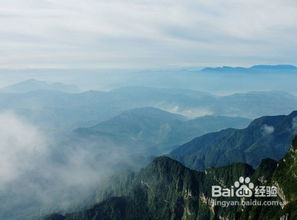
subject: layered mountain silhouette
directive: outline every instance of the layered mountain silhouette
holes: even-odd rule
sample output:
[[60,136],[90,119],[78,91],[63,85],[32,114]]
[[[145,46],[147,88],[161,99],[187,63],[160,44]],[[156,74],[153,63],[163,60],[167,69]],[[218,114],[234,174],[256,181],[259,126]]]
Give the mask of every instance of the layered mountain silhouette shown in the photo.
[[170,157],[171,157],[181,162],[192,169],[203,170],[207,168],[227,165],[232,163],[241,162],[249,164],[255,167],[265,158],[279,159],[283,157],[287,151],[291,140],[297,133],[297,110],[288,115],[272,116],[262,117],[252,121],[248,127],[244,129],[227,129],[217,132],[208,134],[198,137],[187,143],[179,147],[170,153]]
[[211,132],[220,130],[224,128],[243,128],[251,121],[248,119],[235,117],[213,116],[209,116],[199,117],[191,120],[187,119],[181,115],[171,113],[152,107],[145,107],[130,110],[108,120],[100,123],[92,127],[75,129],[75,133],[80,137],[86,139],[108,139],[120,146],[128,146],[132,149],[139,149],[140,147],[144,147],[151,153],[158,155],[167,152],[175,147],[192,139],[197,136]]
[[[297,201],[296,179],[297,153],[297,138],[295,138],[292,146],[284,158],[278,162],[270,159],[263,160],[256,170],[248,165],[239,163],[219,168],[208,169],[204,172],[195,171],[185,167],[180,163],[167,157],[161,157],[157,158],[150,164],[139,172],[116,178],[112,187],[107,187],[104,192],[99,195],[104,200],[86,210],[63,215],[59,214],[54,214],[46,217],[47,220],[69,220],[76,219],[85,220],[96,219],[105,220],[109,219],[118,220],[128,220],[133,219],[138,220],[145,220],[170,219],[183,220],[200,219],[202,220],[213,219],[297,219],[296,203]],[[212,203],[221,199],[211,197],[211,186],[216,185],[230,186],[242,176],[249,177],[255,185],[278,186],[278,197],[270,200],[282,202],[282,205],[264,206],[239,206],[225,207],[212,205]]]
[[32,90],[22,93],[8,92],[0,91],[0,111],[13,111],[31,121],[39,126],[58,133],[68,131],[80,127],[88,127],[109,119],[125,111],[135,108],[140,108],[149,106],[162,109],[169,112],[181,114],[191,118],[209,115],[216,115],[236,117],[254,118],[264,115],[269,115],[286,114],[295,109],[297,105],[297,97],[288,93],[273,91],[240,93],[224,96],[218,96],[198,91],[178,89],[168,89],[137,87],[131,87],[127,88],[117,89],[107,92],[95,91],[91,91],[79,93],[66,93],[59,90]]
[[239,73],[246,72],[252,73],[250,72],[267,72],[267,73],[283,71],[288,72],[292,71],[297,72],[297,67],[293,65],[253,65],[255,66],[247,67],[233,67],[229,66],[217,67],[208,67],[201,70],[204,72],[235,72]]
[[137,102],[146,106],[151,106],[175,113],[184,114],[188,116],[215,115],[231,116],[253,118],[259,117],[265,115],[269,115],[286,114],[296,109],[297,103],[297,97],[288,93],[279,91],[263,91],[240,93],[236,93],[231,95],[219,96],[199,91],[176,89],[166,89],[143,87],[128,87],[111,91],[111,94],[119,98],[118,100],[126,100],[126,104],[132,106]]
[[57,91],[71,93],[78,92],[80,91],[78,87],[74,85],[72,85],[61,83],[48,83],[48,82],[31,79],[29,79],[7,87],[1,89],[1,92],[24,93],[35,91],[45,90],[52,91]]

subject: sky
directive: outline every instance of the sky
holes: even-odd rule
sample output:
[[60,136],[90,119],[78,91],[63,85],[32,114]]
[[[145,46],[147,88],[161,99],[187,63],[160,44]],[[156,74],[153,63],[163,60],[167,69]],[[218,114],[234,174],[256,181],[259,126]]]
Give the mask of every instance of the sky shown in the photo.
[[37,68],[141,68],[177,66],[218,66],[222,65],[245,66],[256,64],[297,64],[295,55],[297,48],[297,0],[156,0],[8,0],[0,0],[0,69]]

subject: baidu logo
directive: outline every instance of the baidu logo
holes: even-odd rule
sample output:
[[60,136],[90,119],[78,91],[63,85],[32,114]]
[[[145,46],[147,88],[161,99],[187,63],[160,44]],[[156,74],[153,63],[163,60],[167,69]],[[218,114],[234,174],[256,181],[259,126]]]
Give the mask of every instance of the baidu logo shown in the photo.
[[276,197],[277,195],[277,188],[274,186],[255,186],[254,184],[249,177],[243,177],[241,176],[232,186],[228,188],[224,188],[218,185],[213,185],[212,188],[212,197],[232,197],[245,198],[249,198],[253,196],[256,197]]

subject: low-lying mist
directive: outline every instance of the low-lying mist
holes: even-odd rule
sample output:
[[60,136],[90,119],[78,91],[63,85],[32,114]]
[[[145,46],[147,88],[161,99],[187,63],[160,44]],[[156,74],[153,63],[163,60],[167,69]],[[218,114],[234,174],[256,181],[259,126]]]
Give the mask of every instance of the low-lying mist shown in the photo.
[[92,203],[91,193],[100,188],[100,184],[121,167],[134,168],[134,163],[130,153],[126,150],[113,145],[112,143],[106,142],[101,143],[88,141],[58,141],[53,137],[48,137],[39,129],[27,121],[12,113],[0,113],[0,163],[1,167],[0,172],[0,219],[23,219],[41,216],[54,211],[66,211],[69,207],[76,208],[82,207],[81,204],[87,205]]

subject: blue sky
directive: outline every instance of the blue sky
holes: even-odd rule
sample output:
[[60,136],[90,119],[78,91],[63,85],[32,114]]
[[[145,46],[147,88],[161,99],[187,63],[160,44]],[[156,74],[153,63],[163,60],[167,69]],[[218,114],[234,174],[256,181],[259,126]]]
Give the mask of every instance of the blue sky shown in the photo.
[[0,68],[140,68],[180,66],[244,65],[286,63],[297,64],[296,58],[297,42],[297,0],[167,0],[8,0],[0,0]]

